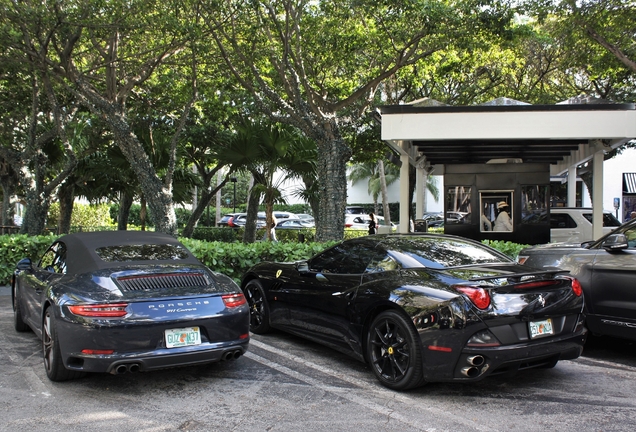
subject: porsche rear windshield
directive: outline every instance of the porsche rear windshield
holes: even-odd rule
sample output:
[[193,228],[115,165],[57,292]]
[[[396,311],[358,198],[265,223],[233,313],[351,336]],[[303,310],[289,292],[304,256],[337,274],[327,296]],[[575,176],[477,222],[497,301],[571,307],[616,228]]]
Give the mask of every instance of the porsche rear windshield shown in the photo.
[[432,268],[445,268],[487,263],[497,263],[510,261],[490,249],[471,243],[462,241],[458,239],[445,239],[423,238],[422,239],[402,241],[398,244],[386,245],[390,255],[400,261],[405,268],[427,267]]
[[147,261],[164,260],[180,260],[188,258],[188,254],[185,248],[179,245],[167,244],[144,244],[142,245],[134,245],[112,246],[97,248],[96,253],[103,261],[110,262]]

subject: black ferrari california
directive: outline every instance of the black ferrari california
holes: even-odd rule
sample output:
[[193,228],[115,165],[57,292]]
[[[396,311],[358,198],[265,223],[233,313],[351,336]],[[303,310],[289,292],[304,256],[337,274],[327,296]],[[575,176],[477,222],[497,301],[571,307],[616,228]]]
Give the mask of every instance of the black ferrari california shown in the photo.
[[116,231],[112,232],[78,233],[63,236],[54,242],[36,263],[27,257],[18,263],[12,279],[12,294],[15,330],[22,332],[31,328],[42,341],[44,364],[47,375],[54,382],[80,377],[87,372],[104,372],[117,374],[236,359],[247,350],[249,341],[249,310],[241,290],[228,276],[213,272],[202,264],[173,236],[150,232]]
[[587,333],[584,322],[582,289],[578,281],[557,270],[541,271],[520,265],[498,251],[474,241],[454,236],[425,234],[398,234],[369,236],[345,241],[318,254],[309,260],[291,263],[262,263],[252,267],[241,282],[251,312],[250,325],[252,332],[262,334],[276,328],[313,340],[367,362],[381,383],[389,388],[403,390],[438,381],[477,381],[494,374],[513,374],[522,369],[555,366],[559,360],[576,358],[581,354]]

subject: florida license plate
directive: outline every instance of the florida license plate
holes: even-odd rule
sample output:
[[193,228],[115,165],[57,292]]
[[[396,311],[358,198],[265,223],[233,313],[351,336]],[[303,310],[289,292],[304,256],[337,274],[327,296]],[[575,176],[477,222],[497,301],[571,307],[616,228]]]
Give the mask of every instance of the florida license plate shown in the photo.
[[539,321],[533,321],[529,322],[530,337],[532,339],[544,336],[548,336],[554,334],[552,322],[550,318]]
[[200,331],[199,327],[188,327],[190,328],[172,329],[165,330],[165,339],[167,348],[173,348],[197,345],[201,344],[201,340]]

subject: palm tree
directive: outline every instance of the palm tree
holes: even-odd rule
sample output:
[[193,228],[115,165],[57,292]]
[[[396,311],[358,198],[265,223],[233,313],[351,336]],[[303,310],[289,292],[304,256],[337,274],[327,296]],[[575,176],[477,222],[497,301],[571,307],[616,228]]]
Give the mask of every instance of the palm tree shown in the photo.
[[380,160],[377,162],[366,162],[353,165],[349,174],[349,179],[353,185],[360,181],[368,179],[368,193],[372,196],[374,203],[374,212],[378,215],[378,199],[382,194],[383,215],[385,219],[386,223],[390,223],[390,212],[388,206],[387,187],[399,179],[399,168],[392,163],[384,164],[384,161]]
[[[238,128],[237,133],[228,146],[217,156],[222,160],[236,169],[248,171],[254,177],[254,186],[250,192],[246,228],[244,236],[244,242],[252,242],[255,238],[255,227],[258,203],[262,197],[266,210],[266,225],[271,226],[273,222],[273,205],[279,203],[285,203],[281,190],[282,185],[290,179],[311,178],[311,172],[315,173],[315,152],[311,151],[310,146],[311,142],[289,127],[276,124],[246,122]],[[267,229],[267,238],[270,238],[270,233]]]

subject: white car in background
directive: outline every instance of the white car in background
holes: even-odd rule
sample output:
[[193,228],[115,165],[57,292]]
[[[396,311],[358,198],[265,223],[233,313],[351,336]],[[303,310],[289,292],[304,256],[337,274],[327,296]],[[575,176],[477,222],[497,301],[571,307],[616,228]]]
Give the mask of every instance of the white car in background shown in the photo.
[[[558,242],[581,243],[586,241],[593,240],[592,208],[552,207],[550,211],[551,242],[554,243]],[[603,211],[603,235],[606,235],[622,224],[611,212]]]
[[[351,229],[364,230],[368,230],[369,226],[370,219],[367,214],[345,214],[345,228]],[[376,216],[378,223],[379,228],[377,233],[383,233],[382,227],[388,227],[383,216]],[[390,223],[391,228],[390,231],[395,231],[398,227],[392,222]]]

